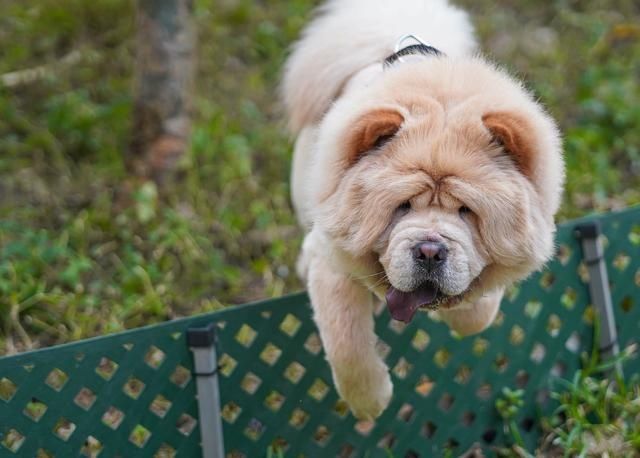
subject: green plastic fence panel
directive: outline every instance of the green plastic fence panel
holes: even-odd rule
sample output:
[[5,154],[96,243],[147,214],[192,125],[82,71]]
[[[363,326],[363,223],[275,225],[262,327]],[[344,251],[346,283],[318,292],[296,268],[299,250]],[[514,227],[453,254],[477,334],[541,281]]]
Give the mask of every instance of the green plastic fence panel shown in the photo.
[[[605,255],[611,288],[611,292],[618,332],[618,338],[621,348],[633,343],[640,343],[640,211],[637,209],[624,212],[611,217],[601,219],[602,229],[605,236]],[[625,372],[629,374],[640,374],[640,359],[636,359],[627,363]]]
[[[573,373],[580,365],[580,353],[591,349],[593,316],[579,244],[572,235],[573,222],[558,228],[558,254],[547,270],[508,292],[497,323],[479,336],[463,339],[452,336],[447,327],[422,315],[407,327],[391,320],[382,306],[376,322],[381,351],[392,370],[395,392],[390,407],[375,423],[356,422],[335,392],[305,294],[237,307],[119,334],[0,359],[0,456],[53,456],[175,456],[194,457],[200,455],[197,407],[191,356],[184,340],[187,327],[218,323],[218,349],[226,457],[262,457],[271,445],[286,450],[285,456],[298,457],[416,457],[441,456],[447,448],[457,456],[477,443],[490,455],[490,446],[506,440],[493,403],[503,387],[524,388],[526,393],[519,419],[527,445],[533,449],[539,436],[537,418],[554,407],[547,394],[554,378]],[[637,245],[640,208],[601,217],[609,245],[607,256],[612,282],[617,314],[623,318],[620,330],[622,339],[637,339],[640,303]]]
[[194,383],[190,374],[190,355],[182,334],[183,327],[172,323],[104,338],[95,339],[0,360],[0,417],[1,439],[0,456],[10,456],[8,449],[20,457],[51,456],[61,457],[82,456],[110,456],[151,456],[159,451],[169,453],[173,450],[180,450],[182,456],[196,456],[200,455]]

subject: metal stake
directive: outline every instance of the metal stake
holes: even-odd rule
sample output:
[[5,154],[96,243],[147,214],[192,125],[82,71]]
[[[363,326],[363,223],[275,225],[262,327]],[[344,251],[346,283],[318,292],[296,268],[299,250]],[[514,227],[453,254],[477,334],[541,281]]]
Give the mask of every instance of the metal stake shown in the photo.
[[[604,249],[600,238],[601,230],[599,221],[591,221],[580,224],[575,227],[575,234],[582,244],[583,258],[589,273],[589,288],[591,300],[598,313],[600,324],[599,347],[601,357],[605,359],[616,357],[620,352],[609,284],[607,269],[604,257]],[[622,376],[622,368],[619,361],[615,367],[617,373]]]
[[221,406],[217,373],[218,367],[216,352],[216,341],[215,324],[211,323],[205,327],[191,328],[187,330],[187,342],[194,356],[194,374],[196,378],[200,430],[203,454],[203,458],[224,458],[223,434],[221,416]]

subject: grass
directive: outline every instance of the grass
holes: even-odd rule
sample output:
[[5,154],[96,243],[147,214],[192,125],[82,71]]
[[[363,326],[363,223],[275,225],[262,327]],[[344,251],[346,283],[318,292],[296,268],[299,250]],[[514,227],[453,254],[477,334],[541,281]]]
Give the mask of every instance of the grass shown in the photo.
[[518,425],[514,420],[523,404],[523,390],[503,389],[502,395],[496,402],[496,408],[512,441],[511,445],[497,448],[498,456],[528,458],[535,457],[635,457],[640,451],[640,375],[635,373],[626,378],[616,371],[616,367],[623,368],[625,362],[637,356],[637,344],[632,344],[626,348],[615,358],[602,362],[596,350],[589,355],[584,355],[583,367],[569,380],[559,378],[553,380],[555,387],[551,394],[557,406],[553,414],[541,420],[543,437],[534,456],[527,451]]
[[[120,209],[115,198],[126,177],[122,157],[129,140],[134,23],[132,5],[129,0],[4,0],[0,20],[0,75],[45,65],[46,72],[37,80],[12,87],[0,86],[0,355],[111,332],[261,298],[276,296],[302,288],[292,271],[301,238],[289,202],[288,176],[291,152],[275,90],[286,51],[318,1],[298,0],[277,3],[245,0],[195,1],[200,44],[193,132],[189,153],[182,163],[181,179],[162,194],[150,183],[135,190],[133,206]],[[472,14],[484,51],[524,79],[558,120],[564,133],[568,181],[560,219],[640,203],[640,51],[640,8],[635,0],[557,1],[459,0]],[[620,406],[635,392],[616,381],[599,382],[584,370],[564,392],[563,405],[571,406],[615,392]],[[567,412],[565,423],[550,423],[550,432],[569,450],[578,450],[588,435],[564,436],[577,412]],[[620,415],[608,418],[616,426]]]
[[[189,156],[185,158],[183,180],[162,197],[151,184],[137,189],[134,206],[123,211],[115,207],[114,196],[125,177],[121,154],[127,146],[131,105],[130,82],[133,24],[130,1],[103,0],[96,2],[68,1],[64,6],[54,0],[42,2],[9,2],[8,12],[0,21],[0,43],[7,51],[0,65],[0,73],[46,64],[52,69],[43,80],[13,89],[0,88],[0,262],[0,354],[105,333],[263,297],[275,296],[301,287],[292,271],[300,237],[288,200],[289,139],[284,135],[273,91],[286,46],[303,22],[302,12],[311,6],[301,2],[298,14],[292,5],[284,12],[247,2],[217,9],[215,18],[207,2],[197,4],[197,19],[200,30],[200,66],[193,137]],[[59,58],[77,50],[83,57],[75,66],[56,65]]]
[[[10,88],[0,87],[0,354],[101,334],[301,289],[292,269],[301,238],[288,200],[288,179],[291,144],[284,130],[275,90],[287,47],[306,21],[315,1],[298,0],[275,6],[244,0],[225,0],[214,8],[203,0],[195,2],[199,36],[199,62],[193,132],[190,150],[182,165],[181,180],[161,195],[149,183],[136,191],[133,207],[122,210],[113,202],[126,177],[121,155],[128,145],[134,21],[131,2],[123,0],[64,0],[5,0],[5,13],[0,20],[0,75],[44,65],[47,70],[41,79]],[[640,70],[640,13],[635,2],[605,0],[588,5],[567,1],[520,3],[466,0],[486,52],[525,80],[560,122],[564,135],[569,180],[560,219],[640,202],[640,88],[634,80]]]

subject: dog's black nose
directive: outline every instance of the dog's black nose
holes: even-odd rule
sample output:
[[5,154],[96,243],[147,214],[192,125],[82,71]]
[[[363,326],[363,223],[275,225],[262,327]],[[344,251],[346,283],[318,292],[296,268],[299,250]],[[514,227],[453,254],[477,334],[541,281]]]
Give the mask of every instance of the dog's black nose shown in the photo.
[[442,242],[425,241],[417,244],[413,247],[413,254],[416,261],[417,262],[430,270],[440,266],[446,261],[448,252],[447,248]]

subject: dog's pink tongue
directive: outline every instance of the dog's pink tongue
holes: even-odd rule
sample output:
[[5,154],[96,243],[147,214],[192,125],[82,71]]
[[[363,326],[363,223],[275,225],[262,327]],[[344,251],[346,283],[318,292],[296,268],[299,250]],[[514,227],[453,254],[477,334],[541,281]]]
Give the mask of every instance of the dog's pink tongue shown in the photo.
[[421,306],[430,304],[435,300],[437,293],[437,288],[426,282],[423,286],[411,292],[403,292],[391,286],[386,293],[386,299],[388,308],[393,319],[407,323],[411,321],[416,312]]

